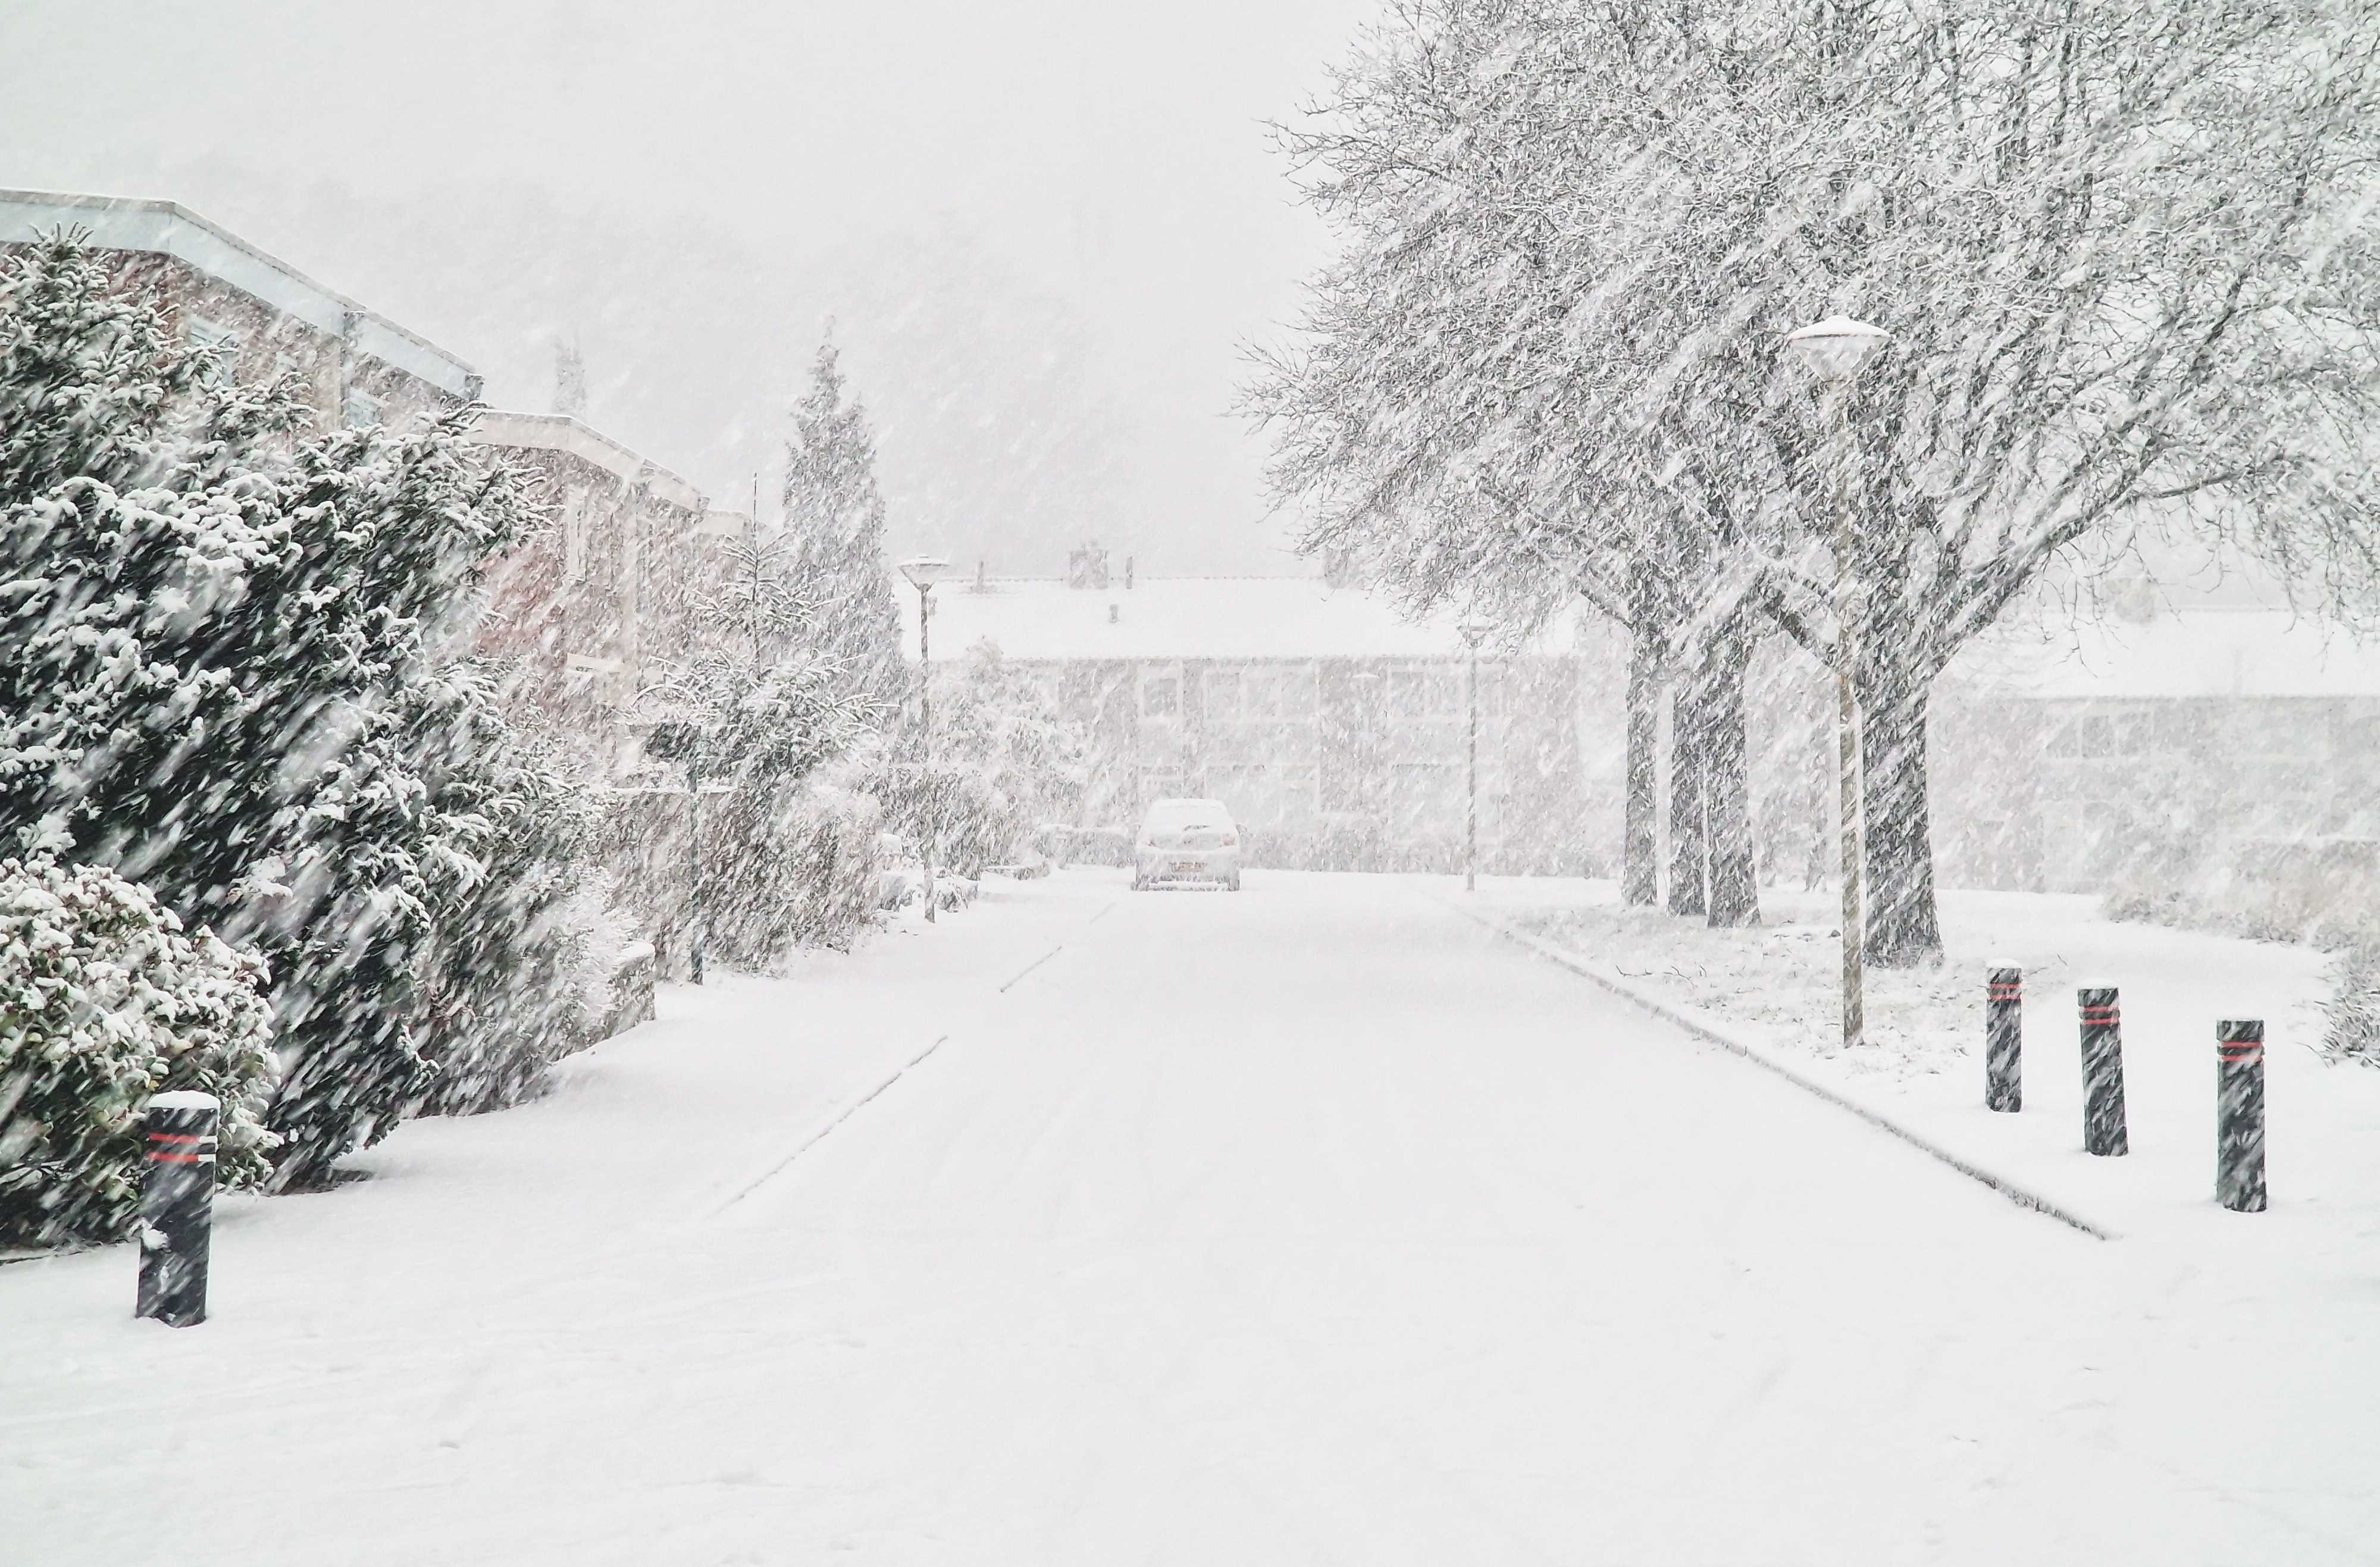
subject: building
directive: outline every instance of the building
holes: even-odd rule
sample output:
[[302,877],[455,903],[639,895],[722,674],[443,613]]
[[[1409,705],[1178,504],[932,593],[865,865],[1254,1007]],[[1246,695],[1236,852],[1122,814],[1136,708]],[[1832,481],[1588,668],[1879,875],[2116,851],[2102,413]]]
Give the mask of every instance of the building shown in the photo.
[[[1091,825],[1131,828],[1148,800],[1173,795],[1222,798],[1243,823],[1252,863],[1333,868],[1455,868],[1462,862],[1468,800],[1472,657],[1451,617],[1409,622],[1387,601],[1311,578],[1160,578],[1084,568],[1061,580],[978,577],[935,590],[931,645],[935,666],[946,669],[987,641],[1006,660],[1037,674],[1058,706],[1090,734],[1096,760],[1087,810]],[[1582,744],[1582,673],[1601,655],[1565,625],[1519,649],[1487,649],[1477,661],[1479,835],[1484,865],[1511,871],[1598,869],[1618,847],[1618,758],[1587,754]],[[916,595],[904,595],[908,638],[917,637]]]
[[475,402],[480,395],[481,377],[464,360],[309,277],[271,254],[172,201],[0,188],[0,243],[20,243],[58,229],[83,229],[95,247],[125,254],[114,272],[116,287],[156,297],[175,327],[194,343],[225,345],[230,351],[230,373],[243,381],[296,370],[324,428],[402,422],[421,412]]
[[[483,412],[470,438],[537,471],[553,525],[524,542],[492,572],[490,608],[480,627],[477,650],[511,666],[513,696],[577,744],[595,776],[608,776],[622,759],[626,709],[649,680],[651,665],[687,650],[692,596],[722,534],[747,525],[712,513],[701,493],[679,477],[570,416]],[[228,346],[228,373],[242,381],[296,370],[321,428],[391,426],[479,401],[482,380],[468,363],[174,201],[0,189],[0,243],[22,243],[58,228],[85,230],[95,248],[115,252],[114,286],[157,299],[173,328],[193,342]]]
[[2380,650],[2281,608],[2185,601],[2098,622],[2057,640],[2022,644],[1998,638],[1952,666],[1957,703],[1935,735],[1937,815],[1945,879],[1961,884],[2097,893],[2123,881],[2251,871],[2313,847],[2380,842]]
[[490,607],[480,632],[479,651],[508,664],[515,698],[542,712],[558,730],[582,747],[598,776],[613,771],[624,756],[626,717],[637,697],[657,679],[654,666],[683,656],[691,649],[693,599],[716,555],[717,536],[747,527],[745,517],[714,512],[693,485],[570,416],[488,411],[470,437],[540,475],[540,497],[551,509],[551,525],[504,559],[491,575]]

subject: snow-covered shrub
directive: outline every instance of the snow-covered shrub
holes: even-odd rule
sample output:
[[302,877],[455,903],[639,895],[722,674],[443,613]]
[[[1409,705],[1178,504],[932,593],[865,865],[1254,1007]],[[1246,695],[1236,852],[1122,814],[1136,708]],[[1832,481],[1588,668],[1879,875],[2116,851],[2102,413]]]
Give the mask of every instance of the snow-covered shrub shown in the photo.
[[488,824],[483,845],[469,863],[457,863],[436,902],[434,954],[422,1016],[422,1055],[436,1073],[420,1103],[431,1113],[468,1113],[510,1106],[533,1093],[551,1063],[587,1042],[609,1009],[609,964],[624,941],[602,900],[609,882],[589,859],[596,812],[586,790],[551,765],[547,747],[506,723],[476,677],[456,681],[441,802],[449,812]]
[[155,1092],[189,1089],[215,1095],[224,1104],[216,1173],[225,1186],[251,1185],[266,1176],[272,1138],[259,1118],[273,1075],[262,964],[202,930],[191,936],[149,891],[103,869],[36,861],[0,861],[0,1245],[42,1245],[115,1238],[125,1233],[138,1206],[140,1108]]
[[988,771],[976,764],[938,762],[930,768],[913,763],[880,763],[866,775],[859,787],[880,803],[885,821],[910,843],[923,844],[931,823],[939,868],[974,875],[985,865],[1004,856],[1012,844],[1023,841],[1023,823],[1012,801],[999,791]]
[[796,948],[820,946],[848,951],[873,913],[877,890],[879,812],[873,798],[825,784],[814,784],[796,790],[706,799],[703,904],[713,960],[758,973],[772,969]]
[[2335,990],[2322,1008],[2325,1026],[2322,1052],[2328,1058],[2380,1068],[2380,942],[2367,937],[2341,947],[2334,961]]
[[0,844],[121,870],[183,918],[259,949],[272,973],[277,1052],[285,1070],[268,1116],[285,1178],[318,1180],[339,1155],[389,1130],[423,1085],[427,1070],[414,1034],[438,911],[454,888],[475,878],[492,824],[451,804],[444,782],[448,669],[487,565],[531,519],[521,476],[467,442],[469,410],[426,420],[412,431],[336,431],[309,439],[295,377],[245,389],[207,374],[209,354],[185,345],[159,298],[112,291],[96,252],[67,236],[0,255]]
[[878,895],[880,810],[873,797],[821,783],[811,786],[783,818],[777,842],[802,895],[795,910],[791,934],[796,945],[850,951],[874,914]]

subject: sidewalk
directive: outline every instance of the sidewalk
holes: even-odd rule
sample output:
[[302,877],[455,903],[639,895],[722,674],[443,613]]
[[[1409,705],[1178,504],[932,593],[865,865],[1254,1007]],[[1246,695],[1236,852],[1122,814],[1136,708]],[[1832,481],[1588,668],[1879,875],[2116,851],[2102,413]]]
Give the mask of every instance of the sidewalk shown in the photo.
[[[2092,897],[1947,892],[1941,905],[1948,958],[1939,969],[1868,973],[1866,1051],[1852,1056],[1839,1040],[1839,966],[1832,893],[1764,893],[1764,928],[1713,931],[1698,921],[1621,907],[1611,882],[1493,878],[1482,883],[1474,912],[1602,966],[1637,994],[1769,1058],[1930,1143],[2115,1235],[2337,1261],[2380,1243],[2380,1073],[2328,1063],[2316,1055],[2328,959],[2314,950],[2107,921]],[[2213,1202],[2215,1021],[2259,1016],[2267,1022],[2268,1159],[2273,1207],[2265,1215],[2232,1215]],[[2121,991],[2131,1154],[2119,1160],[2082,1154],[2076,988],[2112,984]],[[1988,967],[2015,965],[2025,974],[2023,1112],[2011,1116],[1982,1109],[1983,986]]]

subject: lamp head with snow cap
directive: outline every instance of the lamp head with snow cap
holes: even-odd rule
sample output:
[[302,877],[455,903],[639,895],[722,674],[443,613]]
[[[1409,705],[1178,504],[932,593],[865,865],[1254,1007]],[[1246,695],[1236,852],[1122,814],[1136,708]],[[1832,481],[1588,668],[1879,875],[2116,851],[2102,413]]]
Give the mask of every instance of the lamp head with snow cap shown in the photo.
[[1879,347],[1891,341],[1891,334],[1884,329],[1840,314],[1794,331],[1783,339],[1786,351],[1823,378],[1836,380],[1851,378]]
[[948,578],[951,569],[950,561],[941,557],[919,555],[899,562],[898,568],[906,580],[922,593],[929,591],[935,585]]

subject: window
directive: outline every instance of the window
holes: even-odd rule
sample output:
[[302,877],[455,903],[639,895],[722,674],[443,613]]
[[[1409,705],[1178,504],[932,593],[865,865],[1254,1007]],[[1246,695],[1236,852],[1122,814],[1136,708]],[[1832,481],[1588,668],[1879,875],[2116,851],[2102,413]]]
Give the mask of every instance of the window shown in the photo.
[[214,348],[219,350],[215,364],[206,376],[212,384],[227,386],[233,383],[240,345],[239,334],[228,326],[203,317],[193,315],[188,317],[188,334],[193,348]]
[[2070,760],[2098,760],[2147,756],[2157,750],[2156,716],[2152,709],[2071,713],[2051,730],[2047,747],[2050,757]]
[[1270,719],[1281,716],[1283,710],[1283,682],[1279,673],[1252,671],[1246,675],[1242,688],[1244,713],[1249,719]]
[[1213,765],[1207,769],[1208,793],[1221,800],[1242,825],[1269,825],[1279,821],[1281,812],[1276,770],[1264,763]]
[[1392,830],[1402,836],[1448,829],[1460,820],[1462,805],[1461,770],[1451,763],[1400,763],[1390,767],[1388,811]]
[[349,430],[360,430],[378,427],[383,422],[382,401],[357,388],[351,387],[346,391],[343,410],[343,422]]
[[1453,716],[1460,709],[1460,684],[1451,673],[1424,669],[1407,669],[1391,671],[1388,678],[1388,700],[1390,716],[1400,719],[1429,719]]
[[1179,681],[1173,675],[1144,676],[1141,686],[1142,712],[1145,717],[1169,721],[1176,719],[1179,712]]
[[1243,717],[1244,683],[1242,674],[1235,670],[1209,670],[1206,676],[1205,691],[1208,721],[1232,722]]

